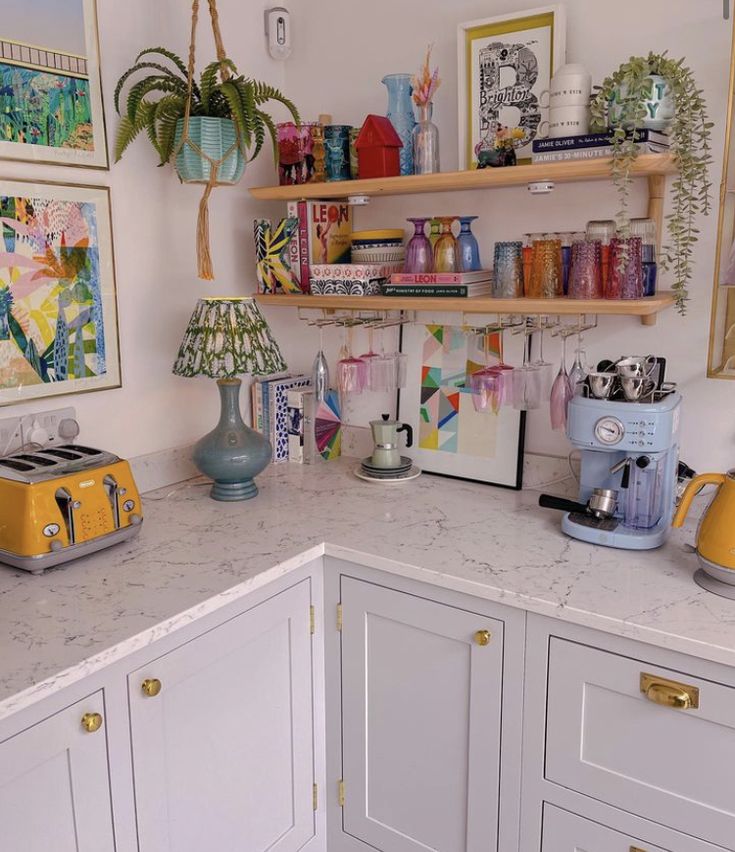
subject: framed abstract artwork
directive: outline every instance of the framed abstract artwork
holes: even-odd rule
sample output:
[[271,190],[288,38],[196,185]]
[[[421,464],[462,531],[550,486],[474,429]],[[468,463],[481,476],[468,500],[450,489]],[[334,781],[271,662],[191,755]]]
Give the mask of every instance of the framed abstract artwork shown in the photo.
[[[504,405],[497,414],[476,411],[467,377],[486,363],[482,337],[457,327],[446,325],[426,325],[417,323],[402,327],[401,350],[407,357],[407,385],[399,394],[398,418],[414,428],[414,446],[408,453],[424,471],[516,489],[521,488],[525,421],[525,413]],[[499,351],[500,342],[497,335],[489,335],[488,349],[490,353]]]
[[3,232],[0,248],[0,405],[43,397],[120,387],[121,381],[109,189],[102,187],[0,180],[0,224]]
[[108,160],[101,87],[99,49],[95,0],[3,0],[2,16],[0,20],[0,158],[107,169]]
[[556,4],[460,24],[458,28],[459,169],[477,168],[483,152],[493,147],[498,127],[519,128],[515,154],[521,161],[531,157],[531,144],[536,136],[544,110],[540,105],[540,94],[549,87],[551,76],[565,62],[565,10],[563,5]]

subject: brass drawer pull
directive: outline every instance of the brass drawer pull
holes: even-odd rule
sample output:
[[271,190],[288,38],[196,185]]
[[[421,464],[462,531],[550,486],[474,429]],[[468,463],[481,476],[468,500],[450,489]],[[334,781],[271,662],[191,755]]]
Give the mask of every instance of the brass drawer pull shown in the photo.
[[161,681],[156,678],[150,678],[144,680],[141,685],[141,688],[144,695],[148,697],[155,697],[161,692],[162,686]]
[[486,646],[490,643],[491,639],[491,634],[489,630],[478,630],[474,635],[474,640],[477,645],[482,646]]
[[694,686],[671,680],[648,673],[640,673],[640,691],[644,693],[647,699],[660,705],[682,710],[695,709],[699,708],[699,688]]
[[629,848],[629,852],[645,852],[647,851],[639,847],[634,846],[630,846]]
[[86,713],[81,720],[81,724],[85,731],[89,733],[97,732],[103,726],[103,718],[101,714],[97,713]]

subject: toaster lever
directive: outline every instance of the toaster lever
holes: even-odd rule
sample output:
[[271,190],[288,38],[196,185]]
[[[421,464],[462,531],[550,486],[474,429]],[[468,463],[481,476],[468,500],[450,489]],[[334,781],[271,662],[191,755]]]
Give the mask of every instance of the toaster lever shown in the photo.
[[117,530],[120,529],[120,507],[119,503],[120,489],[114,477],[110,473],[104,477],[103,483],[112,508],[114,528]]
[[74,500],[71,494],[67,489],[62,487],[57,490],[55,494],[55,499],[60,510],[66,527],[69,543],[72,545],[76,543],[76,537],[74,513]]

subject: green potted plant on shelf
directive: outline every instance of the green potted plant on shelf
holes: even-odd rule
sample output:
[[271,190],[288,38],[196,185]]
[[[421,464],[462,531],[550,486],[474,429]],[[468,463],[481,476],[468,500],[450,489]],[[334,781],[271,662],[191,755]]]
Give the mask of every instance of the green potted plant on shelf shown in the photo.
[[195,76],[196,34],[200,0],[193,0],[190,48],[187,66],[173,51],[160,47],[143,50],[118,82],[114,97],[115,107],[120,115],[120,99],[124,86],[134,74],[144,71],[148,74],[130,86],[116,139],[115,160],[119,161],[127,147],[144,130],[160,158],[160,166],[173,161],[181,180],[188,183],[204,183],[206,187],[200,204],[197,231],[197,252],[199,277],[210,281],[214,277],[209,246],[209,224],[208,201],[214,186],[236,184],[243,174],[246,162],[258,156],[269,133],[277,160],[277,137],[275,121],[263,108],[268,101],[279,102],[287,108],[296,123],[300,121],[297,109],[278,89],[239,74],[234,63],[227,57],[222,39],[215,0],[208,0],[217,59],[206,67],[197,83]]
[[672,184],[672,212],[666,217],[670,243],[664,249],[661,267],[673,269],[673,288],[680,313],[685,313],[689,282],[692,276],[692,256],[698,233],[697,218],[699,214],[707,215],[711,208],[709,169],[711,162],[711,123],[708,119],[703,93],[683,59],[673,60],[666,55],[650,52],[647,57],[631,57],[599,86],[591,104],[592,124],[597,131],[609,128],[613,133],[613,180],[621,200],[618,221],[622,231],[626,232],[629,222],[628,206],[632,171],[639,152],[637,129],[646,127],[667,132],[670,138],[670,152],[678,173]]

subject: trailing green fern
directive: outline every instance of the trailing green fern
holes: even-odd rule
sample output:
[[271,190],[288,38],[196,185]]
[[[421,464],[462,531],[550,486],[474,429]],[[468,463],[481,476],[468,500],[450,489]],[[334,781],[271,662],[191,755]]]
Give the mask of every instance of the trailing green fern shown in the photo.
[[[136,58],[134,65],[121,76],[114,93],[114,104],[121,118],[116,137],[115,160],[119,161],[127,148],[144,129],[160,158],[160,166],[170,161],[174,152],[177,121],[184,117],[188,95],[187,68],[179,56],[163,47],[144,49]],[[300,121],[298,110],[292,102],[273,86],[241,76],[230,58],[210,63],[202,72],[199,82],[193,81],[190,115],[226,118],[234,122],[243,152],[252,160],[261,152],[267,132],[271,138],[275,157],[277,150],[276,127],[272,117],[261,108],[268,101],[280,102],[287,108],[296,123]],[[149,73],[129,87],[124,111],[121,111],[121,94],[127,82],[140,71],[159,73]],[[158,100],[151,100],[150,95],[159,95]],[[222,77],[225,69],[232,76]]]

